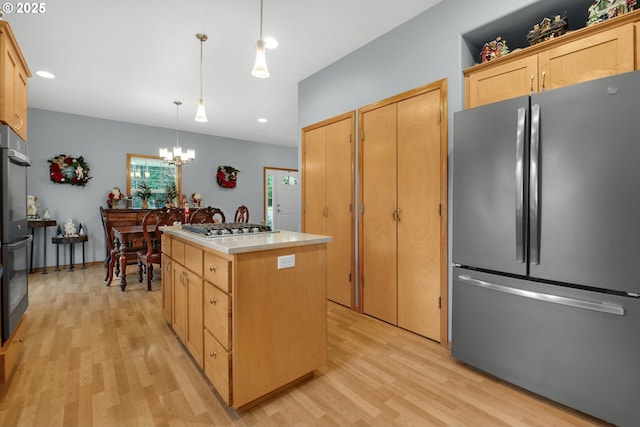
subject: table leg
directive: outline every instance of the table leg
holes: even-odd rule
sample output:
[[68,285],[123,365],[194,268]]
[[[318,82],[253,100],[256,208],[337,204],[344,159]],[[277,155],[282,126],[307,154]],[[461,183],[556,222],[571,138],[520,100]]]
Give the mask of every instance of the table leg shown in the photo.
[[33,240],[34,232],[34,228],[30,228],[31,231],[32,241],[30,252],[30,274],[33,273],[33,255],[34,245]]
[[85,243],[83,240],[82,245],[82,268],[85,269],[86,269],[85,258]]
[[47,245],[46,246],[47,241],[46,236],[46,227],[42,227],[43,239],[43,270],[42,274],[48,274],[46,265],[47,261],[46,251]]
[[127,260],[126,253],[121,251],[120,258],[120,264],[121,274],[120,279],[121,277],[121,282],[120,286],[122,291],[125,291],[126,285],[127,287],[126,276],[126,272]]
[[60,271],[59,264],[59,248],[60,244],[56,244],[56,270],[54,271]]
[[69,263],[70,261],[69,267],[69,271],[73,271],[74,269],[74,243],[70,242],[69,245]]

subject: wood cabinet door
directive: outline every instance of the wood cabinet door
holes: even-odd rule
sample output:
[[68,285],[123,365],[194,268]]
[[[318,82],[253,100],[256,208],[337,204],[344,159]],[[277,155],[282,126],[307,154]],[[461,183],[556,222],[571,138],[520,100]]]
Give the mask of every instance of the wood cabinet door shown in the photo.
[[163,253],[161,261],[162,272],[161,275],[162,297],[162,306],[163,316],[167,323],[171,324],[172,302],[172,260],[167,255]]
[[639,70],[640,68],[640,22],[636,22],[638,23],[634,23],[635,35],[636,36],[635,41],[635,70]]
[[598,33],[538,53],[540,90],[548,90],[586,81],[601,78],[634,70],[634,24],[630,23],[602,32]]
[[440,125],[438,119],[440,108],[440,90],[435,90],[398,102],[397,107],[397,142],[398,160],[397,183],[398,228],[397,261],[398,326],[440,342],[440,311],[439,306],[441,269],[440,250],[440,170],[441,152]]
[[333,240],[327,244],[327,298],[348,307],[352,305],[351,263],[353,243],[352,238],[353,213],[351,207],[353,196],[353,146],[351,139],[353,124],[352,118],[348,118],[326,126],[326,206],[327,210],[325,234],[331,236]]
[[537,76],[538,68],[538,60],[536,54],[531,56],[511,61],[470,74],[465,80],[466,90],[466,108],[471,108],[519,96],[526,95],[538,90],[538,80]]
[[362,199],[365,211],[361,215],[361,251],[363,299],[362,304],[365,313],[393,324],[397,322],[397,309],[396,220],[396,104],[391,104],[365,112],[361,116],[364,138],[361,142],[361,177]]
[[308,233],[325,235],[326,182],[326,127],[320,127],[306,132],[304,136],[303,175],[304,194],[303,203],[303,231]]
[[203,349],[204,345],[203,338],[204,327],[203,310],[203,279],[189,270],[185,270],[185,279],[187,283],[187,327],[185,344],[200,367],[203,367]]
[[173,310],[172,319],[172,327],[177,336],[181,339],[182,342],[185,342],[187,335],[187,287],[186,272],[185,268],[173,260],[172,265],[173,276],[172,283],[173,292],[172,295]]

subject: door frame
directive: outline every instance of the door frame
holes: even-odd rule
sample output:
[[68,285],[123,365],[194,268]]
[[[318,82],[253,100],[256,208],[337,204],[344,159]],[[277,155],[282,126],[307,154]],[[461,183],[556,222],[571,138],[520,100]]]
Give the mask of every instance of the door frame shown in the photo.
[[[267,204],[267,174],[269,170],[281,171],[294,172],[299,172],[298,168],[285,168],[279,167],[263,166],[263,220],[266,225],[267,221],[267,213],[268,209]],[[302,218],[302,212],[300,212],[298,225],[301,227]],[[301,200],[302,198],[302,189],[301,191]],[[301,182],[301,176],[300,179]]]
[[362,177],[363,173],[363,147],[361,143],[363,136],[363,114],[369,111],[413,97],[418,95],[440,89],[440,111],[439,115],[440,129],[440,257],[440,344],[446,348],[450,347],[448,336],[448,214],[448,101],[447,78],[404,92],[358,109],[358,214],[358,267],[358,311],[362,313],[364,304],[363,280],[363,264],[361,256],[363,249],[362,221],[360,217],[362,213],[363,199],[362,201],[363,187]]

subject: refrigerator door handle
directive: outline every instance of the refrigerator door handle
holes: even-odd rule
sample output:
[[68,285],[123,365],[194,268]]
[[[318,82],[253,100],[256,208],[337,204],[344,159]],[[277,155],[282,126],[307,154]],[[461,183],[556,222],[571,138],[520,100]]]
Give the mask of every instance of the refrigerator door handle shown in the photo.
[[516,262],[525,263],[525,257],[526,235],[524,225],[524,150],[525,140],[526,110],[523,106],[518,109],[516,144],[516,167],[515,171],[516,187],[516,202],[515,206],[516,232]]
[[530,192],[529,209],[530,231],[530,263],[539,265],[540,261],[539,204],[539,156],[540,134],[540,107],[538,103],[531,106],[531,138],[530,161]]
[[458,278],[463,281],[472,285],[500,292],[546,302],[594,311],[620,316],[624,316],[624,307],[606,302],[595,302],[536,292],[515,288],[505,286],[479,280],[467,275],[459,275]]

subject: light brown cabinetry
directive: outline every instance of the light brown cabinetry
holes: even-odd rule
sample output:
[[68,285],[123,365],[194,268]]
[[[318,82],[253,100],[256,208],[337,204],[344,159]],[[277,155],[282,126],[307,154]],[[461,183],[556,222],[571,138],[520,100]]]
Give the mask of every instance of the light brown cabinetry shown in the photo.
[[567,34],[560,37],[513,53],[493,61],[472,67],[464,71],[466,96],[465,101],[466,109],[540,91],[550,90],[582,82],[631,71],[637,68],[637,35],[634,29],[639,24],[632,22],[640,19],[639,10],[627,15]]
[[28,79],[31,75],[26,63],[9,25],[7,21],[0,21],[0,73],[2,73],[2,86],[0,92],[0,122],[7,124],[26,142],[27,136],[27,91]]
[[173,277],[172,268],[173,268],[171,256],[171,246],[172,244],[171,237],[164,235],[161,240],[161,250],[162,254],[161,261],[162,275],[161,273],[162,297],[162,305],[163,317],[170,326],[172,322],[172,303],[173,299],[172,294],[172,281]]
[[5,383],[10,376],[24,347],[24,341],[26,337],[27,327],[27,317],[25,314],[10,339],[5,342],[0,349],[0,384]]
[[443,81],[360,109],[361,143],[360,153],[362,206],[360,226],[360,249],[363,309],[365,313],[438,341],[442,339],[440,306],[443,286],[446,286],[446,230],[446,159],[446,124],[441,122],[446,88]]
[[303,157],[302,161],[303,189],[303,231],[308,233],[332,236],[333,240],[328,244],[327,263],[328,284],[327,295],[328,299],[343,305],[351,307],[354,303],[353,269],[354,261],[354,226],[353,199],[354,177],[354,145],[353,140],[355,113],[352,112],[303,128]]
[[203,302],[202,255],[202,251],[190,245],[176,239],[172,239],[171,249],[172,257],[172,274],[173,303],[172,326],[201,368],[203,364]]
[[[194,357],[225,403],[240,410],[245,410],[282,390],[310,377],[314,371],[326,362],[326,276],[327,256],[326,243],[241,253],[228,255],[171,234],[171,257],[166,261],[173,264],[173,283],[172,326],[176,334]],[[295,267],[278,269],[278,257],[295,256]],[[194,259],[200,260],[199,274],[186,265]],[[197,348],[198,331],[202,350]]]

